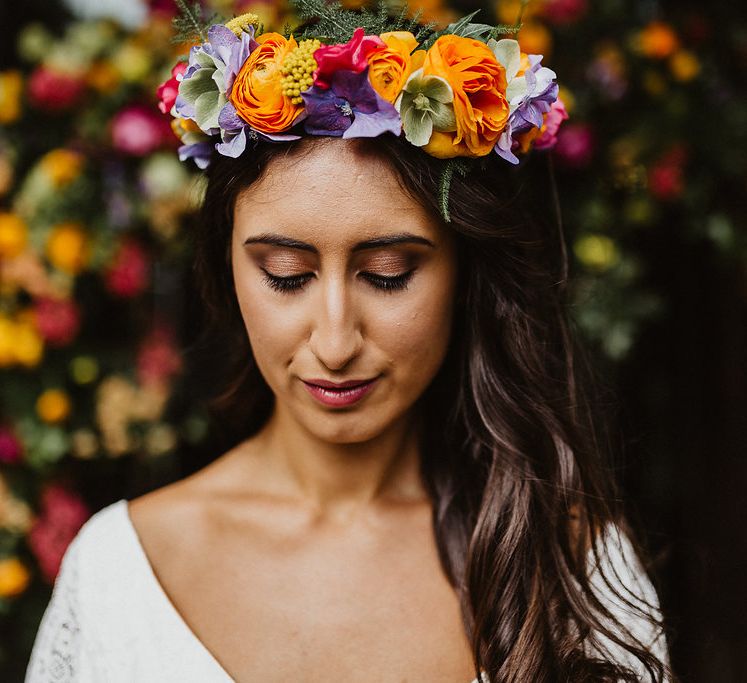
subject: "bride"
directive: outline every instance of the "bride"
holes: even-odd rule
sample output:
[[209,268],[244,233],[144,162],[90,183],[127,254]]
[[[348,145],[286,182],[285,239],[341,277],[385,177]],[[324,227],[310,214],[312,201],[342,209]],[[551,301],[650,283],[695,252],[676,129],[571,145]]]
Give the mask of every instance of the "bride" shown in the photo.
[[[98,512],[85,524],[67,551],[31,655],[26,681],[321,681],[467,683],[481,675],[486,682],[668,680],[666,646],[656,597],[619,511],[595,428],[592,399],[586,388],[567,318],[558,238],[531,219],[513,195],[505,158],[492,153],[478,171],[451,174],[444,188],[444,160],[409,135],[306,135],[280,143],[254,129],[239,154],[211,152],[201,224],[196,238],[197,276],[220,350],[212,361],[216,376],[227,379],[219,406],[244,434],[241,443],[189,477],[130,501],[122,499]],[[250,56],[276,40],[239,25],[238,40],[251,33]],[[457,146],[459,126],[436,132]],[[173,110],[184,116],[190,109],[178,99]],[[307,133],[313,115],[309,91]]]

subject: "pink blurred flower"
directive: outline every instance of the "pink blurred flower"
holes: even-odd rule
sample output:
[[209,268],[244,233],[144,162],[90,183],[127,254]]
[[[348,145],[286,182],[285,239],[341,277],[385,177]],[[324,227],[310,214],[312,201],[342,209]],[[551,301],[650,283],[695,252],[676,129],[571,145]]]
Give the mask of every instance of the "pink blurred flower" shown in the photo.
[[21,443],[9,427],[0,427],[0,462],[7,464],[14,464],[18,462],[22,459],[23,448]]
[[588,125],[581,123],[564,125],[557,135],[557,141],[554,152],[561,163],[572,168],[582,168],[590,164],[594,151],[594,138],[592,130]]
[[149,284],[150,258],[142,246],[133,240],[125,240],[119,247],[113,261],[106,272],[105,277],[106,287],[114,294],[123,298],[132,298],[143,292]]
[[78,495],[57,484],[53,484],[46,487],[41,496],[41,511],[29,533],[28,540],[29,546],[36,557],[43,576],[47,582],[53,583],[58,573],[62,558],[68,546],[86,520],[90,517],[90,511]]
[[106,271],[105,276],[106,285],[110,292],[126,299],[136,296],[146,289],[150,281],[150,258],[144,248],[132,240],[126,240],[119,245],[113,260]]
[[552,23],[557,24],[569,24],[579,19],[587,11],[587,4],[586,0],[546,0],[541,11],[543,16]]
[[36,300],[34,308],[35,323],[38,331],[46,342],[51,346],[56,347],[65,346],[72,342],[77,335],[80,325],[80,311],[73,299],[60,299],[48,297],[44,297]]
[[540,150],[553,148],[557,142],[557,135],[562,122],[568,119],[569,117],[564,104],[562,100],[559,98],[552,103],[550,110],[545,117],[543,130],[534,143],[534,148]]
[[319,66],[314,72],[314,85],[323,89],[330,89],[332,81],[332,75],[339,70],[346,70],[361,73],[368,65],[368,55],[377,50],[384,48],[385,44],[381,38],[373,35],[365,37],[363,28],[356,28],[352,37],[346,44],[323,45],[314,52],[314,58]]
[[174,340],[173,330],[164,326],[157,326],[144,341],[137,356],[137,371],[139,382],[144,385],[153,384],[166,384],[182,369],[182,359],[178,348]]
[[54,111],[69,109],[78,102],[85,89],[85,83],[81,78],[58,72],[43,66],[38,66],[32,74],[28,83],[28,96],[31,103],[38,108]]
[[148,107],[136,104],[127,107],[115,115],[111,123],[111,131],[112,143],[115,149],[124,154],[135,156],[145,156],[156,150],[173,137],[169,123],[162,118]]
[[157,95],[159,99],[158,107],[162,113],[167,114],[170,112],[176,100],[178,93],[179,81],[179,77],[183,75],[187,68],[187,62],[178,62],[171,70],[172,77],[160,85],[157,90]]

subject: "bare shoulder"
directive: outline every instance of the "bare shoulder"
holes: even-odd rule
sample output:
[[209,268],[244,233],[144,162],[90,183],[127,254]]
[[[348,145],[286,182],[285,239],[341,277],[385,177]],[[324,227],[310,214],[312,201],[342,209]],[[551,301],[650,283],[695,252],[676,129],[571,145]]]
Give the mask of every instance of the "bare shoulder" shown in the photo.
[[146,550],[161,555],[185,546],[185,529],[189,529],[191,538],[198,538],[208,531],[209,521],[216,501],[223,500],[230,496],[231,488],[239,479],[237,469],[240,465],[235,451],[229,451],[190,476],[154,490],[128,501],[128,509],[131,521]]

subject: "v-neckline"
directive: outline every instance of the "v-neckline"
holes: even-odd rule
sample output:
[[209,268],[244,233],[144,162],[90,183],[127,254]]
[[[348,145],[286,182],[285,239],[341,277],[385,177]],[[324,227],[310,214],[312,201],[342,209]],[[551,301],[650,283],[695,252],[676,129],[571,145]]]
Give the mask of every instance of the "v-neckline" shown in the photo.
[[129,502],[126,498],[120,501],[123,521],[128,530],[136,556],[144,567],[146,576],[154,591],[171,615],[174,621],[182,630],[186,636],[212,665],[218,670],[219,674],[232,683],[237,683],[207,647],[198,637],[176,608],[171,599],[160,582],[146,553],[129,513]]
[[[198,637],[176,608],[171,599],[160,582],[140,540],[129,513],[129,500],[122,499],[114,505],[120,504],[124,524],[128,530],[137,557],[144,568],[144,572],[154,591],[185,635],[224,678],[231,683],[236,683],[235,679],[229,674],[214,655]],[[478,679],[474,678],[470,683],[478,683]],[[486,678],[482,683],[488,683]]]

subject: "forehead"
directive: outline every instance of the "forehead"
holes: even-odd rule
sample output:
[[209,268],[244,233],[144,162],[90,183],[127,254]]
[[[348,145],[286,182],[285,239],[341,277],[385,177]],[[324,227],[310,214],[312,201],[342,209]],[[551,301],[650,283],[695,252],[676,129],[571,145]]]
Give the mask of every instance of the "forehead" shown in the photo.
[[434,241],[440,236],[439,221],[402,188],[396,173],[382,157],[363,151],[353,140],[325,139],[291,154],[280,154],[272,159],[262,177],[239,194],[236,202],[234,227],[244,238],[267,231],[278,232],[316,243],[320,247],[344,247],[359,241],[393,233],[412,232]]

